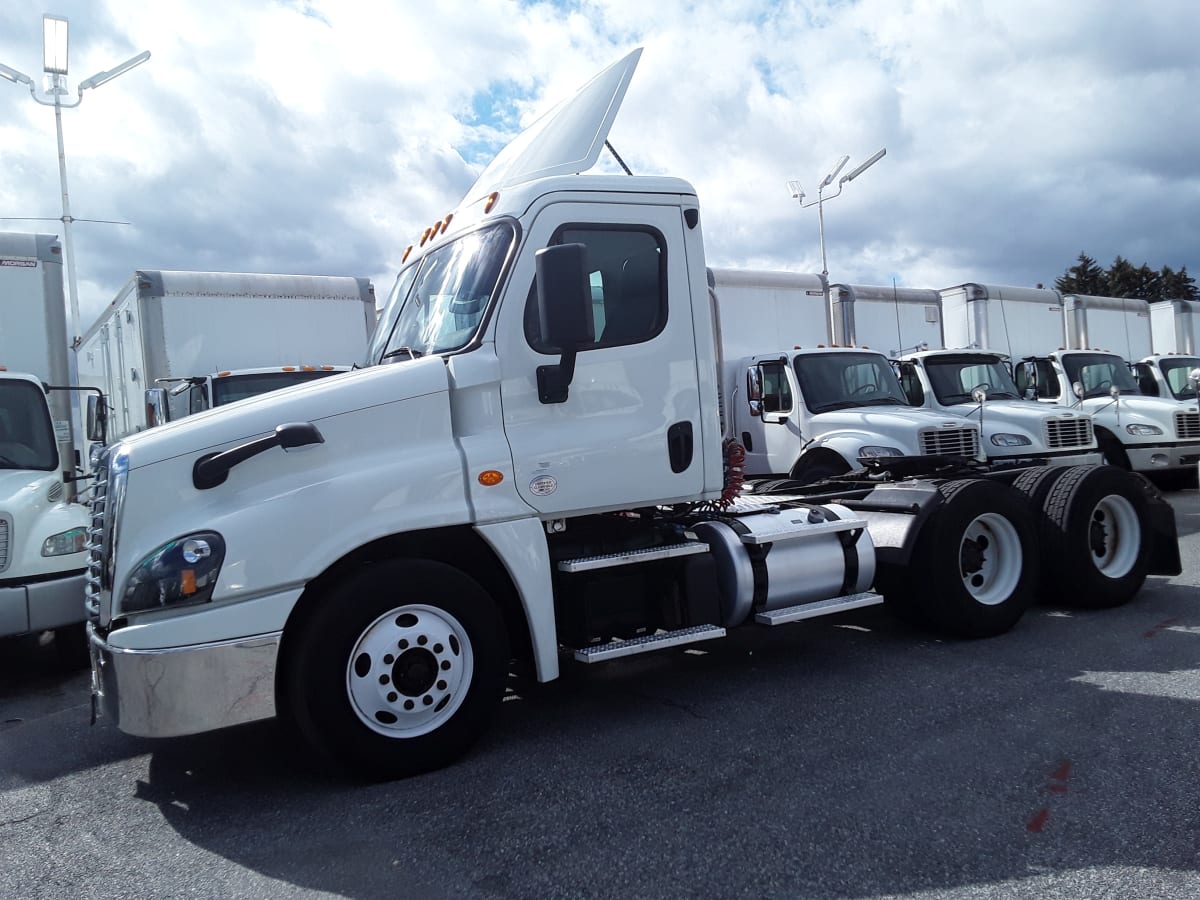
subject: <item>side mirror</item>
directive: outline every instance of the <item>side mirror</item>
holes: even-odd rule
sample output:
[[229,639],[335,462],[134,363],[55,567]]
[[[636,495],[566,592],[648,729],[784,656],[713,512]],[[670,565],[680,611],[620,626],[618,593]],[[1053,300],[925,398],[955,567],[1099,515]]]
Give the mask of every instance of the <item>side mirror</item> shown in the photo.
[[558,364],[537,367],[537,378],[540,402],[546,404],[566,402],[574,372],[576,352],[582,347],[594,342],[595,334],[587,260],[587,247],[582,244],[564,244],[545,248],[535,253],[537,301],[540,335],[543,342],[559,349],[562,355]]
[[1120,388],[1114,385],[1112,385],[1109,392],[1110,396],[1113,400],[1119,400],[1120,394]]
[[988,395],[986,389],[977,386],[972,393],[972,398],[976,403],[981,405],[985,403]]
[[1197,368],[1190,371],[1188,377],[1188,381],[1194,392],[1200,393],[1200,368]]
[[1084,391],[1082,383],[1077,381],[1072,384],[1073,395],[1082,400],[1084,396]]
[[97,393],[87,395],[86,430],[86,437],[89,442],[101,444],[105,443],[108,414],[107,404],[104,395]]
[[149,388],[144,392],[145,412],[147,427],[155,427],[166,423],[169,419],[166,391],[162,388]]
[[747,399],[752,403],[760,403],[763,398],[764,390],[764,378],[761,366],[753,366],[747,370]]

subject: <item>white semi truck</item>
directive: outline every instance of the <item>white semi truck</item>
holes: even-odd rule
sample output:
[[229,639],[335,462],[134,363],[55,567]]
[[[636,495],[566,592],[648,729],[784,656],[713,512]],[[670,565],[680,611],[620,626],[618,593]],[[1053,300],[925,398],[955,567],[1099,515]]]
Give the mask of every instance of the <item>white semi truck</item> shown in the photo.
[[153,270],[137,270],[84,336],[79,352],[80,380],[103,390],[111,399],[108,428],[112,439],[213,407],[343,371],[362,361],[376,319],[374,289],[368,279],[351,277]]
[[[717,309],[710,296],[698,198],[690,184],[677,178],[582,175],[596,163],[641,50],[604,71],[503,150],[458,205],[407,252],[362,370],[195,415],[118,441],[99,460],[88,595],[96,706],[131,735],[181,735],[282,715],[311,747],[362,777],[393,777],[445,765],[472,744],[497,708],[510,670],[545,681],[558,677],[563,653],[584,664],[723,638],[730,629],[774,626],[885,601],[954,634],[986,637],[1011,628],[1040,589],[1081,605],[1106,606],[1130,600],[1148,574],[1180,570],[1173,512],[1144,478],[1106,466],[1048,468],[980,477],[950,469],[933,478],[906,478],[882,466],[869,477],[826,482],[801,494],[765,481],[742,493],[740,449],[721,413]],[[762,403],[761,378],[746,379],[747,402]],[[1053,564],[1038,566],[1039,544]]]
[[1048,406],[1023,399],[1012,379],[1007,356],[992,349],[957,348],[944,344],[940,295],[933,289],[837,284],[830,288],[837,344],[866,345],[885,351],[894,360],[903,393],[912,406],[943,416],[950,415],[972,420],[982,431],[981,456],[991,465],[1026,465],[1034,463],[1061,465],[1097,464],[1101,459],[1089,414],[1062,406]]
[[86,506],[76,500],[77,459],[71,414],[73,400],[69,382],[68,349],[61,245],[54,235],[0,233],[0,638],[55,630],[57,646],[69,656],[79,655],[84,645],[84,575],[87,564],[86,531],[91,518]]
[[1054,290],[977,284],[973,282],[941,291],[946,342],[952,346],[993,348],[1016,360],[1015,383],[1023,393],[1047,403],[1068,404],[1091,415],[1099,448],[1109,463],[1171,480],[1190,477],[1200,459],[1200,410],[1196,402],[1142,395],[1123,354],[1148,351],[1148,340],[1142,342],[1128,318],[1128,302],[1119,298],[1064,297]]
[[[910,408],[886,357],[869,349],[832,346],[823,276],[780,272],[716,269],[710,281],[719,317],[723,408],[745,452],[744,470],[747,475],[778,475],[806,484],[859,468],[865,460],[922,456],[951,456],[974,459],[981,453],[979,427],[953,414]],[[753,371],[760,400],[747,398],[747,375]]]

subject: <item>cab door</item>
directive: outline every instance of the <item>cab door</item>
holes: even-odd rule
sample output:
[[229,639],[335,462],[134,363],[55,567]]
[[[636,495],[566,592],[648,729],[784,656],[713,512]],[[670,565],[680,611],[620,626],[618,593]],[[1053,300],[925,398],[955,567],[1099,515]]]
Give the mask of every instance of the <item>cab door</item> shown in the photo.
[[[677,206],[555,203],[544,208],[530,226],[506,293],[495,335],[501,378],[502,413],[519,496],[541,515],[560,515],[696,499],[703,486],[699,383],[681,210]],[[538,390],[537,367],[557,364],[561,354],[540,342],[534,282],[536,249],[570,242],[586,246],[595,340],[577,352],[573,377],[564,402],[543,402]]]

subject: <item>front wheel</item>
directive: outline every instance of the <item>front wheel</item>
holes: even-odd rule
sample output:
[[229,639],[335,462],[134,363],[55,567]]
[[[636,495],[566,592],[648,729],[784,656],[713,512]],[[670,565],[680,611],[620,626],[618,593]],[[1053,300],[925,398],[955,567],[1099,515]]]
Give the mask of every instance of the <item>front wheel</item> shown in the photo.
[[502,694],[509,655],[503,619],[487,592],[473,579],[447,564],[426,560],[396,560],[375,564],[345,579],[321,597],[310,615],[296,623],[297,634],[284,633],[283,708],[309,743],[353,775],[373,780],[406,776],[446,765],[464,752],[486,728]]

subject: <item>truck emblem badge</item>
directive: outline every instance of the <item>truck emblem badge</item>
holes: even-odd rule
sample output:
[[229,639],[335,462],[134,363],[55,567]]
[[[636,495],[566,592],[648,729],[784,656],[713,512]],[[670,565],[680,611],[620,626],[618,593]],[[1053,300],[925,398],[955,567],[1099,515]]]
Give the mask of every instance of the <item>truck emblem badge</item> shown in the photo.
[[557,481],[553,476],[547,475],[541,475],[534,478],[530,481],[529,488],[530,492],[536,496],[547,496],[556,492],[557,488]]

